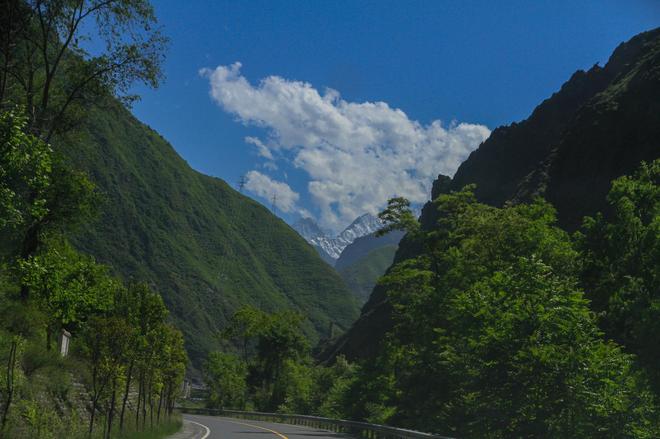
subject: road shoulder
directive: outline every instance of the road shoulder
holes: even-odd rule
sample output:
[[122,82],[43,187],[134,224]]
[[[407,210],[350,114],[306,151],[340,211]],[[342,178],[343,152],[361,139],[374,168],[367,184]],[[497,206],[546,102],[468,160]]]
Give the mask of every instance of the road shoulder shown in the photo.
[[208,436],[209,432],[208,428],[196,422],[184,419],[183,420],[182,429],[178,432],[173,435],[167,437],[167,439],[204,439]]

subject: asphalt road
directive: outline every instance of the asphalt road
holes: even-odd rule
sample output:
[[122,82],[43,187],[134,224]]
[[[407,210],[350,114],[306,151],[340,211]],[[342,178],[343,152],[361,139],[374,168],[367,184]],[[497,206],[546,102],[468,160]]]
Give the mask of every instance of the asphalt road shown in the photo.
[[221,417],[183,414],[183,419],[194,425],[196,430],[191,439],[348,439],[346,435],[325,430],[306,427],[275,423]]

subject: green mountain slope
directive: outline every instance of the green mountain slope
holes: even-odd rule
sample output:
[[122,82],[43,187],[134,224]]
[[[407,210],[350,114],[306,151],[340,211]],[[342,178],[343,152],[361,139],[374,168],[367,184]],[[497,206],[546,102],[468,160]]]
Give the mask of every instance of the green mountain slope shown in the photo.
[[187,164],[161,136],[137,120],[119,104],[111,101],[105,108],[91,110],[86,123],[75,135],[59,141],[77,167],[87,171],[105,195],[98,219],[83,228],[73,238],[75,245],[110,265],[125,278],[149,282],[161,293],[177,324],[185,334],[189,353],[196,365],[217,342],[215,333],[240,305],[249,304],[268,310],[294,308],[310,318],[305,331],[313,342],[325,336],[331,322],[346,329],[358,314],[356,302],[339,277],[295,231],[257,202],[238,193],[221,180],[203,175],[191,169]]
[[[476,195],[481,202],[499,206],[508,201],[519,202],[540,195],[549,200],[557,209],[559,224],[568,230],[576,230],[584,216],[607,210],[606,195],[613,179],[633,172],[642,160],[650,161],[660,157],[660,28],[636,36],[616,49],[604,67],[595,66],[587,72],[577,71],[559,91],[540,104],[526,120],[494,130],[489,138],[460,166],[453,179],[441,175],[434,184],[432,198],[450,190],[456,190],[471,182],[477,185]],[[391,326],[390,309],[385,288],[376,286],[362,310],[361,316],[335,346],[324,353],[325,358],[341,352],[349,357],[362,357],[374,352],[379,342]],[[427,203],[421,215],[422,226],[428,230],[435,226],[437,215],[431,203]],[[417,254],[417,250],[403,237],[394,261],[400,261]]]
[[397,249],[397,245],[384,245],[373,250],[353,263],[337,270],[345,283],[362,304],[366,302],[377,281],[386,271],[391,265]]
[[388,246],[392,246],[397,247],[404,234],[402,231],[396,230],[382,236],[377,237],[374,233],[364,236],[358,238],[344,249],[334,265],[336,270],[340,272],[346,268],[354,264],[366,256],[373,251],[381,247]]

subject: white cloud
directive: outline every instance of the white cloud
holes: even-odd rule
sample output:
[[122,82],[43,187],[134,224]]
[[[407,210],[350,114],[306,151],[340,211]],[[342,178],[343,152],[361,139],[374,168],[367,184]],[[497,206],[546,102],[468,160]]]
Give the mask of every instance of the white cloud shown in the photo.
[[271,161],[268,161],[262,164],[262,166],[263,168],[271,171],[275,171],[279,169],[278,168],[277,164]]
[[254,144],[257,148],[257,151],[260,156],[269,160],[274,160],[272,153],[268,147],[258,138],[250,136],[248,136],[244,139],[246,143]]
[[246,181],[245,188],[254,194],[270,202],[275,201],[276,208],[286,213],[297,212],[301,214],[307,213],[307,211],[297,206],[297,203],[300,197],[298,193],[291,189],[288,184],[271,179],[270,177],[252,169],[246,175]]
[[279,151],[278,157],[289,160],[309,175],[308,191],[321,212],[319,221],[323,226],[337,229],[365,212],[377,213],[392,196],[403,196],[415,203],[422,203],[428,199],[431,183],[438,173],[453,175],[459,165],[491,132],[486,126],[466,123],[452,123],[446,126],[437,120],[425,125],[410,119],[402,110],[393,108],[383,102],[354,103],[343,100],[338,92],[330,89],[321,94],[308,83],[288,80],[277,76],[270,76],[253,86],[240,73],[241,63],[236,63],[229,66],[220,66],[213,70],[207,69],[200,72],[210,80],[212,98],[226,111],[235,115],[243,124],[267,128],[269,137],[267,143],[250,136],[246,141],[257,146],[262,156],[271,160],[274,149]]

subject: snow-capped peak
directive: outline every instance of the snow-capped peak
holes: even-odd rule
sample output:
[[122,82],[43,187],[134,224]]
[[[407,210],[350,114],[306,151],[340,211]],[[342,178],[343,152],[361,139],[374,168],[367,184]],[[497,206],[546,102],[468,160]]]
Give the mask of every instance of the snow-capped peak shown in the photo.
[[383,222],[378,218],[370,214],[364,214],[356,219],[345,229],[338,235],[334,237],[323,231],[314,220],[307,218],[302,219],[296,222],[293,227],[297,232],[311,244],[317,247],[334,260],[338,259],[345,247],[352,243],[357,238],[368,235],[375,232],[383,226]]

